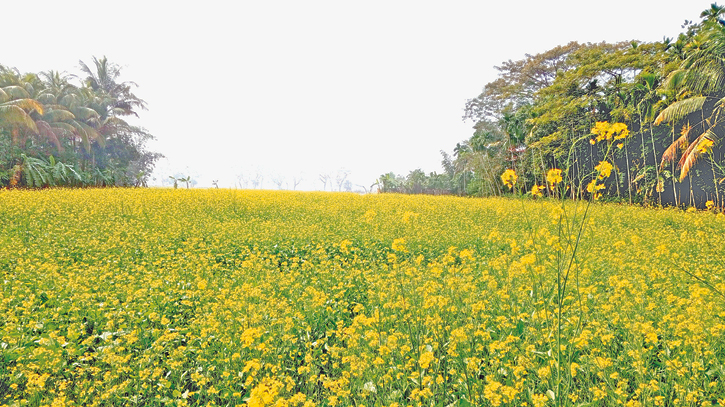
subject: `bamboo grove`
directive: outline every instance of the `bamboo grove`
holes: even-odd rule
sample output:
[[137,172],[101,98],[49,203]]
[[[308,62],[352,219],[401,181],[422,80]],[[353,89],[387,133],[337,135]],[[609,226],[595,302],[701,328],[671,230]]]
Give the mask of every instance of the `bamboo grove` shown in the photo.
[[[532,187],[545,184],[547,171],[564,168],[570,197],[588,197],[587,187],[600,173],[594,168],[610,153],[613,173],[600,192],[603,199],[632,203],[704,207],[709,200],[722,209],[724,200],[725,172],[722,143],[725,132],[723,117],[725,102],[725,8],[713,3],[710,8],[702,12],[700,23],[686,21],[677,39],[665,38],[660,42],[582,43],[572,42],[517,61],[507,61],[498,66],[499,78],[485,85],[481,94],[466,103],[464,119],[474,122],[474,135],[456,145],[452,155],[442,151],[443,173],[426,174],[418,169],[404,178],[391,173],[382,175],[378,181],[382,192],[433,193],[451,193],[463,195],[499,195],[508,191],[500,177],[509,168],[519,176],[519,191],[530,194]],[[597,127],[605,124],[623,124],[631,134],[610,150],[608,143],[595,143]]]
[[0,187],[95,186],[138,186],[145,185],[156,161],[161,155],[145,150],[145,143],[154,137],[144,129],[130,124],[126,119],[138,115],[138,109],[145,109],[145,102],[131,92],[136,83],[119,81],[120,67],[104,58],[94,58],[92,67],[80,62],[83,77],[52,71],[22,74],[16,69],[0,65]]

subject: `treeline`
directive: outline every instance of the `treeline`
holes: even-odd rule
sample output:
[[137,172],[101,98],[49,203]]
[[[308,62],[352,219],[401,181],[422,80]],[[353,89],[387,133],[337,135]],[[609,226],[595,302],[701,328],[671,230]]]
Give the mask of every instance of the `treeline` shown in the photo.
[[145,186],[160,154],[147,151],[144,144],[154,137],[144,129],[130,124],[125,120],[131,116],[138,116],[138,110],[145,109],[145,102],[132,92],[135,82],[120,82],[120,67],[104,58],[94,58],[92,67],[80,61],[81,77],[54,71],[21,74],[17,69],[0,65],[0,187],[95,186]]
[[[713,3],[710,8],[702,12],[700,23],[686,21],[677,39],[666,38],[656,43],[633,42],[586,44],[574,42],[516,61],[508,61],[498,66],[499,77],[484,87],[481,94],[466,103],[464,119],[474,122],[474,135],[456,145],[452,155],[442,152],[443,174],[412,171],[406,178],[386,173],[377,181],[381,192],[422,193],[445,193],[467,195],[497,195],[511,192],[545,194],[564,193],[568,196],[584,198],[593,195],[592,186],[601,175],[602,162],[612,166],[611,174],[594,192],[603,199],[640,203],[724,207],[725,168],[722,145],[725,97],[725,8]],[[563,191],[555,190],[547,183],[546,174],[553,169],[563,169]],[[606,139],[598,136],[599,130],[616,125],[627,129],[626,137]],[[517,176],[517,188],[507,188],[501,176],[506,170],[512,170]]]

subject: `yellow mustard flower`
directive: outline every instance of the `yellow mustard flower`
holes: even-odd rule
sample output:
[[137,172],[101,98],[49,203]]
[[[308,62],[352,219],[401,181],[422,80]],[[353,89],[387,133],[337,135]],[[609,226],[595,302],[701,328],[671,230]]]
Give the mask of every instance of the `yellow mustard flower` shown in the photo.
[[562,182],[562,170],[557,168],[553,168],[553,169],[548,170],[546,177],[548,183],[554,186]]
[[419,366],[423,369],[428,369],[431,363],[435,358],[433,352],[429,351],[427,351],[422,353],[419,359]]
[[596,135],[595,139],[589,141],[593,144],[599,141],[604,141],[619,140],[627,138],[630,134],[630,133],[625,123],[615,123],[611,124],[607,122],[596,122],[595,126],[591,130],[591,134]]
[[534,184],[532,187],[531,192],[532,196],[537,197],[542,197],[544,188],[545,187],[541,186]]
[[501,175],[501,179],[504,184],[505,185],[512,189],[516,183],[518,178],[517,174],[516,173],[513,169],[508,169]]
[[598,178],[603,179],[608,178],[611,174],[612,169],[614,168],[612,164],[611,164],[607,161],[601,161],[595,168],[599,173]]
[[586,191],[593,194],[594,199],[598,199],[601,197],[601,193],[599,191],[605,188],[605,184],[600,184],[598,183],[598,179],[593,179],[587,186],[587,187]]
[[392,249],[397,252],[407,252],[406,247],[406,240],[403,238],[395,238],[392,244]]

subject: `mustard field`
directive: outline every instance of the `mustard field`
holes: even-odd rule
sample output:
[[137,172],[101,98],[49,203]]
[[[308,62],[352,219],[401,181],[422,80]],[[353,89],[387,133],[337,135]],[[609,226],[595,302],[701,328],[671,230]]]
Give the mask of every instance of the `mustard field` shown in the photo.
[[19,406],[105,405],[332,406],[708,406],[725,404],[725,216],[713,213],[514,198],[477,199],[449,197],[220,190],[132,189],[73,190],[51,189],[35,191],[0,190],[0,404]]

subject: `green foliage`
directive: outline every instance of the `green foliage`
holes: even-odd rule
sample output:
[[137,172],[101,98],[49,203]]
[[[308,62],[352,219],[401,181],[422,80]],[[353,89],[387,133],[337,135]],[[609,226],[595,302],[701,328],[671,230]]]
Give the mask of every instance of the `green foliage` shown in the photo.
[[83,179],[76,169],[65,163],[58,161],[51,155],[47,161],[41,158],[29,157],[24,154],[20,154],[23,160],[21,167],[25,180],[25,184],[30,187],[34,187],[38,188],[52,186],[74,186],[82,184]]
[[132,93],[133,82],[119,82],[120,68],[104,59],[93,58],[95,70],[81,62],[82,72],[88,76],[80,87],[70,82],[73,76],[52,71],[35,74],[22,74],[16,69],[0,66],[0,141],[4,147],[0,152],[0,187],[97,186],[144,186],[160,154],[146,151],[145,143],[154,137],[145,130],[124,121],[125,116],[138,116],[136,109],[145,109],[145,102]]
[[379,192],[386,193],[421,194],[441,195],[456,194],[455,175],[453,178],[447,173],[440,174],[433,172],[426,174],[422,169],[417,169],[412,171],[405,177],[400,176],[393,173],[389,173],[381,175],[373,186],[377,185]]
[[[442,166],[449,179],[449,192],[459,194],[498,195],[503,192],[499,176],[508,168],[519,176],[518,189],[525,192],[535,185],[537,195],[548,170],[554,168],[564,169],[569,180],[567,195],[573,198],[587,195],[586,187],[599,162],[605,160],[605,149],[614,167],[615,176],[608,179],[601,192],[609,199],[632,203],[706,206],[706,201],[713,201],[716,207],[725,207],[725,196],[718,172],[725,159],[722,141],[725,129],[725,22],[722,18],[725,8],[714,4],[702,14],[701,23],[686,22],[684,31],[676,40],[665,38],[661,42],[579,43],[575,42],[515,61],[507,61],[498,66],[499,78],[485,85],[481,94],[466,102],[464,118],[472,121],[474,132],[470,138],[457,144],[452,156],[444,152]],[[600,122],[624,123],[631,131],[632,136],[613,145],[596,145],[585,142]],[[387,176],[384,191],[406,192],[398,178]],[[681,127],[683,136],[675,136]]]

